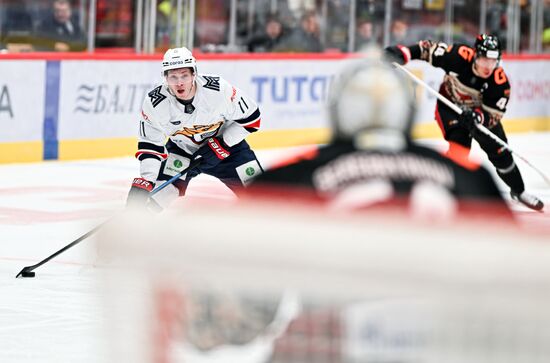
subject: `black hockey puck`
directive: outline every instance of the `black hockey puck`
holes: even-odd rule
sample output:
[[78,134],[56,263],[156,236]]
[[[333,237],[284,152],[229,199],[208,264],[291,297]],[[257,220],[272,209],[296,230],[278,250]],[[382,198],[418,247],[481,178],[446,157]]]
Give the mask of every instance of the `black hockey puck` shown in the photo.
[[21,275],[22,277],[27,278],[34,278],[35,276],[35,272],[31,271],[27,272],[22,272]]

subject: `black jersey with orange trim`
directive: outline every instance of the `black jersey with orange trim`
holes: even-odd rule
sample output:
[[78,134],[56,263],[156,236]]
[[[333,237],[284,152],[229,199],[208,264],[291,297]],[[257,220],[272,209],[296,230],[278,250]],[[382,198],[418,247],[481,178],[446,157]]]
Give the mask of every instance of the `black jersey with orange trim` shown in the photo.
[[510,96],[510,84],[507,76],[502,67],[498,66],[488,78],[482,78],[476,75],[473,70],[475,58],[475,50],[468,45],[458,44],[448,45],[442,42],[433,43],[422,40],[419,44],[411,47],[412,59],[419,59],[424,60],[436,67],[443,69],[446,73],[439,90],[441,94],[457,105],[472,108],[480,108],[483,112],[486,126],[491,127],[501,120],[506,110]]
[[292,163],[267,171],[254,180],[250,188],[259,187],[276,187],[286,190],[290,187],[314,191],[321,199],[329,200],[342,193],[357,191],[359,198],[369,190],[368,185],[374,186],[384,184],[386,189],[391,191],[391,198],[406,198],[415,193],[415,190],[424,185],[436,186],[445,192],[455,200],[490,202],[508,210],[500,192],[489,172],[479,165],[468,162],[461,165],[432,149],[419,145],[411,144],[404,150],[397,152],[385,152],[356,149],[351,143],[337,143],[321,147],[316,154],[308,152],[306,157]]

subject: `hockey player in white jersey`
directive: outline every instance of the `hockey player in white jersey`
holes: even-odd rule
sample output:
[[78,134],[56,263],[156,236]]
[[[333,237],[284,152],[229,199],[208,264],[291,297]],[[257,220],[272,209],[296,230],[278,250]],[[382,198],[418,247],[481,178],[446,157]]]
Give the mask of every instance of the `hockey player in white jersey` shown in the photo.
[[192,159],[201,158],[200,164],[153,197],[157,203],[164,207],[177,196],[183,196],[190,180],[198,174],[203,173],[216,177],[236,193],[250,179],[263,171],[254,153],[245,140],[249,134],[258,130],[260,126],[260,112],[256,102],[239,89],[233,86],[219,76],[198,74],[196,60],[186,47],[170,49],[165,53],[162,64],[162,70],[165,81],[150,91],[144,101],[140,115],[138,149],[136,156],[140,162],[140,177],[134,178],[127,200],[128,206],[143,205],[148,199],[148,195],[157,183],[167,180],[189,166]]

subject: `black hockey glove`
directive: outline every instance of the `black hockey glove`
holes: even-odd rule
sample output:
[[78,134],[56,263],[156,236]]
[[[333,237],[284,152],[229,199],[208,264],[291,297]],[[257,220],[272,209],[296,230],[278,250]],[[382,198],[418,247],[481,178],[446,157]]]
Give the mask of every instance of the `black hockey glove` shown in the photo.
[[406,65],[411,58],[411,54],[410,49],[406,47],[401,45],[395,46],[389,46],[384,49],[384,58],[389,62],[395,62],[401,65]]
[[459,124],[465,128],[471,133],[477,129],[475,124],[483,124],[483,114],[481,110],[477,109],[472,109],[466,108],[462,110],[462,114],[458,118]]
[[212,137],[207,139],[205,143],[193,154],[193,160],[202,159],[201,163],[198,165],[197,169],[201,172],[208,169],[212,169],[216,167],[219,163],[229,157],[230,155],[229,147],[225,144],[221,138],[216,137]]
[[127,199],[127,207],[141,207],[145,206],[148,199],[150,192],[154,189],[155,184],[142,178],[135,178],[130,189]]

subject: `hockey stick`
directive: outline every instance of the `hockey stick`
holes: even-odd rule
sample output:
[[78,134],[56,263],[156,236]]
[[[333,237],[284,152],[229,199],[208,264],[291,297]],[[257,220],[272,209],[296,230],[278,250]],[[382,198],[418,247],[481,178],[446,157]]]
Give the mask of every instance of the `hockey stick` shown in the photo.
[[[34,277],[35,275],[34,270],[69,249],[78,244],[85,239],[94,234],[113,219],[111,218],[91,230],[67,245],[51,255],[36,264],[24,267],[16,276],[16,278],[23,277]],[[183,174],[199,165],[202,159],[196,159],[186,168],[153,190],[149,195],[149,199],[166,187],[174,182],[182,176]]]
[[[535,166],[524,157],[515,151],[505,142],[483,125],[481,124],[475,123],[476,128],[501,146],[520,159],[526,164],[536,171],[545,181],[550,186],[550,178],[538,168]],[[455,112],[460,115],[463,111],[458,106],[432,88],[426,83],[420,79],[407,69],[401,65],[393,61],[393,65],[405,73],[414,81],[425,88],[430,93],[436,97]]]

